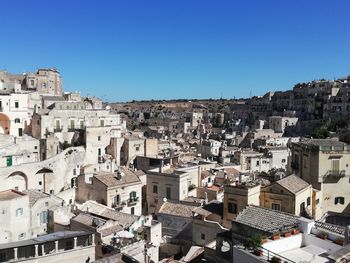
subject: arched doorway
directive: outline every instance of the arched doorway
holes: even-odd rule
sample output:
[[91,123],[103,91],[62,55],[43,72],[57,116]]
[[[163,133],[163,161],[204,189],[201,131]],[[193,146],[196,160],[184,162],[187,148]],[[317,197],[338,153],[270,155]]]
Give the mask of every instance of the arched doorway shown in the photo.
[[28,188],[28,180],[27,175],[20,171],[17,171],[10,174],[7,179],[7,184],[8,188],[18,190],[16,191],[21,191],[29,189]]
[[6,114],[0,113],[0,134],[9,134],[10,132],[11,122],[9,118]]
[[41,175],[41,177],[36,179],[38,180],[38,188],[42,190],[44,191],[42,192],[50,192],[50,191],[52,187],[49,186],[51,181],[51,186],[53,183],[53,170],[52,170],[48,168],[43,168],[36,172],[36,175]]

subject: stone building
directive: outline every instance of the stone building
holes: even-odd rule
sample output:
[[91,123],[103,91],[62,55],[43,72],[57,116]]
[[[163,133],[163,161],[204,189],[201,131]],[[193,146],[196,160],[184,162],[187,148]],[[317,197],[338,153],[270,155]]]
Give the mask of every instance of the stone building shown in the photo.
[[316,210],[314,206],[316,202],[313,198],[313,193],[312,186],[300,178],[294,175],[290,175],[269,185],[265,187],[261,188],[260,201],[260,206],[276,210],[285,212],[296,215],[307,216],[315,216],[314,212]]
[[298,176],[305,181],[312,185],[313,188],[321,192],[321,200],[315,199],[316,204],[322,204],[322,214],[329,211],[338,212],[349,212],[350,196],[348,189],[349,185],[350,165],[350,146],[340,141],[329,139],[309,139],[311,140],[302,141],[298,143],[292,143],[291,170]]
[[53,263],[65,261],[78,262],[90,262],[95,260],[95,246],[94,235],[83,231],[59,231],[31,239],[8,243],[9,244],[0,244],[0,262],[13,262],[46,263]]
[[141,215],[142,205],[142,183],[137,174],[138,173],[127,169],[121,169],[114,172],[94,172],[92,176],[82,175],[78,176],[78,181],[76,191],[76,200],[79,202],[84,202],[88,200],[94,200],[100,203],[116,209],[123,212],[137,215]]
[[51,95],[61,96],[62,94],[62,79],[58,70],[56,69],[52,69],[46,68],[48,69],[38,69],[36,73],[27,73],[25,74],[25,78],[22,85],[24,89],[29,90],[36,91],[40,94]]
[[7,134],[19,137],[23,136],[25,133],[29,133],[30,131],[31,110],[29,108],[28,103],[29,95],[25,93],[9,93],[5,94],[0,94],[0,134]]

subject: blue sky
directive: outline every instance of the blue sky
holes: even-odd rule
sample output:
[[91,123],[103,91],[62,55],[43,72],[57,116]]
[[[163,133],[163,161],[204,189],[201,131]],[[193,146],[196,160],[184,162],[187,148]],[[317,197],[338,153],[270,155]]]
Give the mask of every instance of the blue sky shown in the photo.
[[56,67],[61,71],[65,90],[98,96],[109,101],[125,101],[135,99],[212,98],[248,97],[250,93],[254,95],[261,95],[270,90],[285,90],[291,88],[295,83],[321,78],[333,78],[350,74],[350,20],[348,14],[350,1],[346,0],[263,0],[247,0],[241,1],[227,0],[90,0],[22,1],[2,1],[0,11],[1,23],[0,46],[0,68],[17,73],[35,70],[39,67]]

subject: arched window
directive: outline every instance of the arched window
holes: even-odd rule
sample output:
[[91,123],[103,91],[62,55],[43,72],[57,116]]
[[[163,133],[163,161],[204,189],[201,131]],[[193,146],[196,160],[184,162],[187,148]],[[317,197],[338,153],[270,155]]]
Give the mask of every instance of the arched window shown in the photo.
[[15,118],[14,122],[16,123],[20,123],[20,119],[19,118]]

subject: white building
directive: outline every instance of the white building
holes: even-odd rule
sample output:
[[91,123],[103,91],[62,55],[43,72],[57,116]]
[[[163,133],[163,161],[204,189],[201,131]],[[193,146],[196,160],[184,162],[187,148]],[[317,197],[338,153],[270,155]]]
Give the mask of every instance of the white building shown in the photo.
[[28,94],[22,93],[9,93],[7,94],[0,94],[0,133],[5,134],[21,137],[25,132],[29,132],[29,129],[31,117],[30,109],[28,107]]

